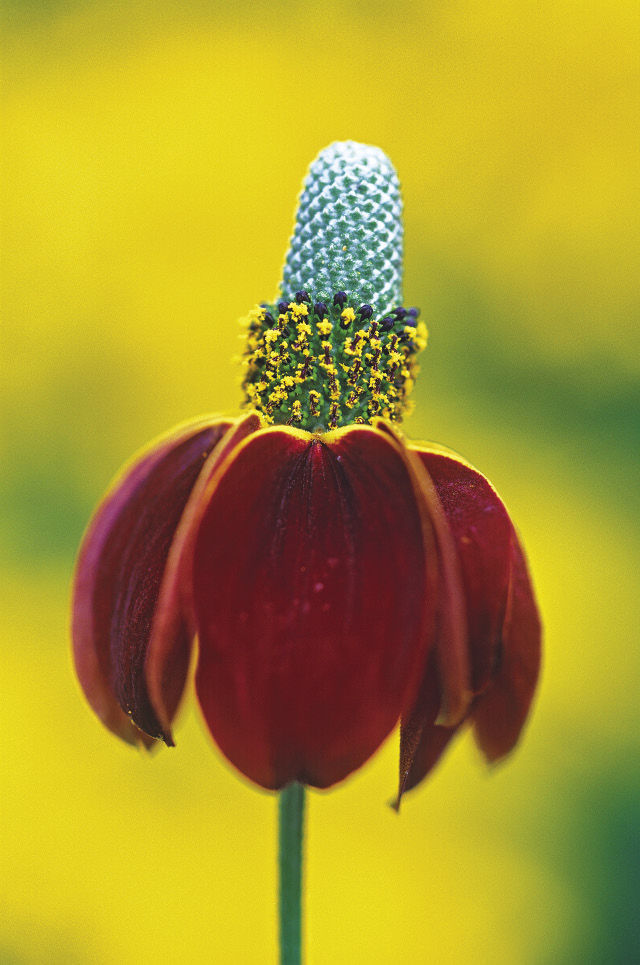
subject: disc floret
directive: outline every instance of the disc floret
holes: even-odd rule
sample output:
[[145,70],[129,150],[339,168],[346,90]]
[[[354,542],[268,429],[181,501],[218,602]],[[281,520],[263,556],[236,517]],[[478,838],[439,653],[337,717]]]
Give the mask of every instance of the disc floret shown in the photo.
[[399,422],[408,407],[408,400],[418,369],[415,356],[426,346],[427,328],[419,319],[419,309],[398,306],[379,318],[374,318],[374,309],[342,291],[336,292],[331,299],[315,300],[307,290],[299,290],[291,299],[263,305],[251,311],[245,321],[247,341],[243,359],[245,370],[243,382],[246,406],[257,409],[269,424],[298,426],[309,431],[324,431],[348,425],[370,423],[376,416]]

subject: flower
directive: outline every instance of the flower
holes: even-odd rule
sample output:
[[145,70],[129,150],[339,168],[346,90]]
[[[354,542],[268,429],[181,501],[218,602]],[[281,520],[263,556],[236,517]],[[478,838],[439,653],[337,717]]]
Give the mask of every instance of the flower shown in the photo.
[[365,762],[401,720],[399,799],[426,776],[461,725],[470,721],[481,749],[491,762],[507,754],[517,741],[535,691],[540,659],[540,623],[521,545],[504,505],[486,478],[447,448],[407,443],[398,428],[417,371],[416,355],[426,345],[426,329],[417,309],[401,307],[402,242],[399,185],[389,161],[379,150],[347,142],[323,150],[309,170],[278,300],[257,307],[247,318],[244,363],[245,412],[235,419],[207,418],[184,425],[135,458],[111,488],[90,523],[78,558],[73,597],[73,644],[78,677],[91,706],[107,727],[132,744],[173,743],[172,724],[186,684],[194,637],[199,643],[195,687],[204,719],[219,748],[238,770],[263,788],[279,789],[295,781],[323,788],[339,782]]

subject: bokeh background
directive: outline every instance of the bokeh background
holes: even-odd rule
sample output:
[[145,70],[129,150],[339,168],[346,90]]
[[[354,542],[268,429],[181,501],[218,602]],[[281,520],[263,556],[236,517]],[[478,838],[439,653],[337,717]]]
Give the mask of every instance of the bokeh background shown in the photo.
[[317,151],[332,140],[350,138],[383,146],[399,170],[406,204],[406,302],[422,305],[431,333],[408,433],[455,447],[490,476],[514,514],[528,549],[546,628],[546,654],[541,687],[527,735],[510,761],[489,774],[466,734],[429,781],[406,799],[399,818],[387,806],[396,784],[396,737],[363,770],[334,792],[309,795],[306,946],[309,963],[329,963],[629,963],[639,959],[638,589],[639,297],[638,157],[640,11],[636,0],[606,2],[491,0],[273,2],[4,0],[4,194],[2,384],[1,718],[0,962],[114,965],[276,961],[274,799],[240,781],[214,749],[188,700],[173,751],[139,755],[103,731],[82,700],[68,654],[68,598],[75,551],[92,508],[121,463],[149,439],[177,422],[206,411],[233,411],[238,401],[236,317],[275,292],[302,175]]

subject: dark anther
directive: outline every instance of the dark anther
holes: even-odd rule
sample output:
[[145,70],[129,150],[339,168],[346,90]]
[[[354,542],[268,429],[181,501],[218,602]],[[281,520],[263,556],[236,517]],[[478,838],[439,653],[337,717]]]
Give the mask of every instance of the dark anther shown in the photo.
[[310,302],[310,298],[309,293],[305,290],[300,290],[296,292],[295,297],[297,303],[300,304],[304,302]]
[[338,307],[342,309],[347,301],[347,295],[344,291],[340,291],[335,293],[333,299],[333,305]]
[[378,337],[378,323],[375,319],[370,323],[369,330],[369,337],[374,339]]
[[407,314],[416,318],[419,317],[420,313],[420,309],[416,307],[412,307],[407,310]]
[[327,307],[325,302],[320,301],[315,303],[314,308],[314,312],[316,315],[324,317],[327,312]]
[[340,323],[339,321],[340,326],[343,330],[347,330],[350,326],[350,322],[349,321],[342,318],[340,318]]
[[287,302],[283,300],[278,303],[278,311],[282,314],[286,314],[286,313],[288,309],[288,302]]
[[380,322],[381,329],[384,331],[388,331],[392,329],[395,323],[396,319],[391,316],[385,316]]
[[408,313],[406,309],[402,307],[397,307],[393,309],[393,313],[395,314],[396,318],[401,320],[405,318]]
[[373,309],[371,305],[367,304],[363,304],[358,310],[358,313],[362,319],[368,319],[372,317],[373,313]]

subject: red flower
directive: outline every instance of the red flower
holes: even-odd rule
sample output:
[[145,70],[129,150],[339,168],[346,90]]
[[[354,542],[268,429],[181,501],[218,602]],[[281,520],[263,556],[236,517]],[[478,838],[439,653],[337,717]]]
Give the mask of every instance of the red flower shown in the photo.
[[469,718],[484,754],[492,761],[508,753],[518,739],[537,681],[541,629],[520,543],[501,500],[484,477],[452,453],[436,447],[409,447],[385,421],[315,433],[289,427],[265,427],[257,413],[236,421],[206,420],[183,427],[136,459],[102,502],[84,539],[75,579],[73,634],[77,672],[90,704],[106,725],[125,740],[151,745],[157,737],[172,745],[171,724],[184,689],[194,632],[200,643],[195,686],[205,720],[220,749],[241,772],[264,788],[280,788],[295,780],[322,788],[337,783],[365,762],[401,719],[401,791],[414,786],[427,774],[461,723]]
[[296,295],[253,311],[247,320],[244,390],[248,415],[238,420],[209,419],[185,426],[144,453],[124,473],[98,510],[85,537],[77,567],[73,607],[74,652],[79,679],[95,712],[112,731],[132,743],[173,742],[170,729],[185,686],[194,637],[200,641],[195,686],[205,720],[220,749],[242,773],[264,788],[277,789],[295,781],[328,788],[362,765],[401,720],[400,795],[424,778],[462,722],[471,721],[483,753],[492,761],[510,752],[519,737],[536,685],[540,655],[540,624],[521,546],[502,502],[485,478],[447,449],[407,445],[397,431],[417,370],[415,356],[427,343],[418,308],[401,308],[402,229],[399,184],[389,160],[380,150],[348,142],[330,146],[311,164],[280,289]]

